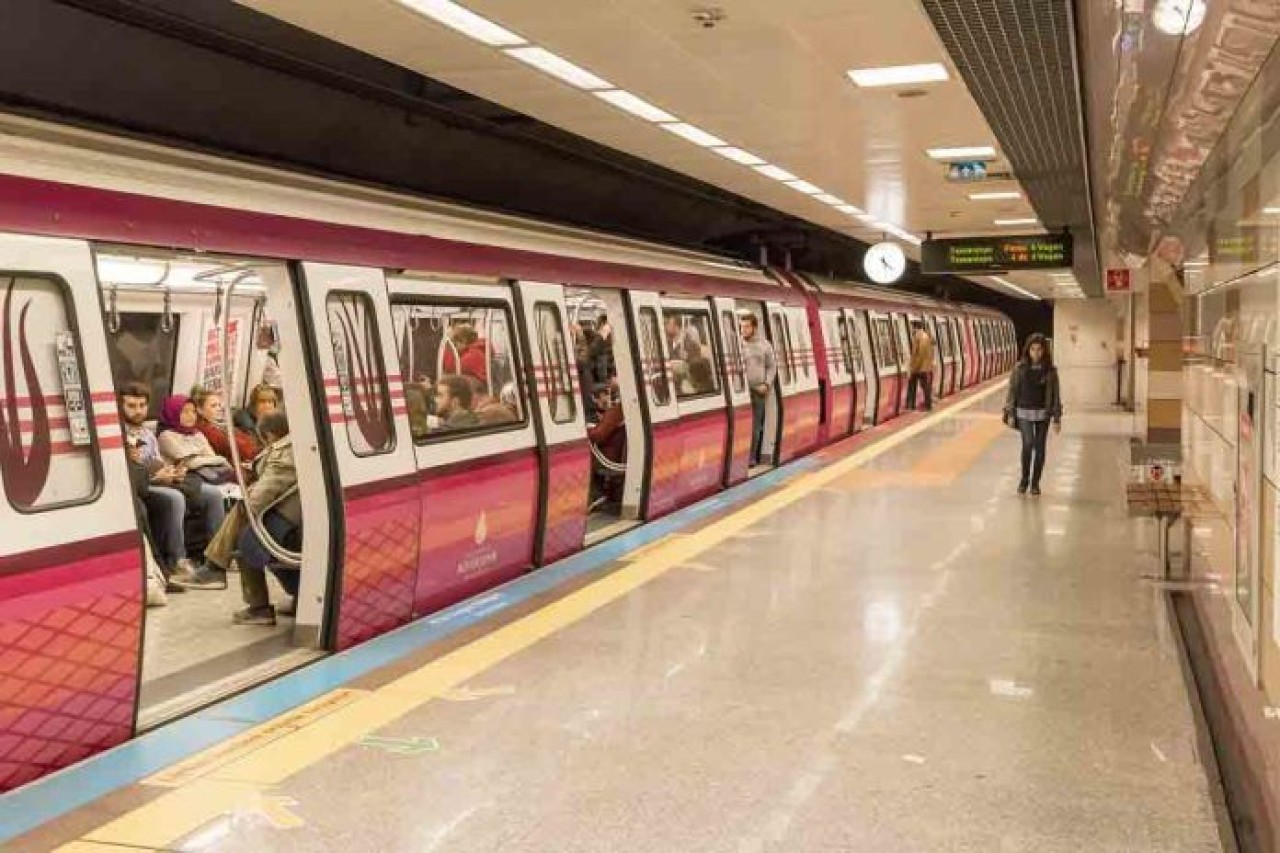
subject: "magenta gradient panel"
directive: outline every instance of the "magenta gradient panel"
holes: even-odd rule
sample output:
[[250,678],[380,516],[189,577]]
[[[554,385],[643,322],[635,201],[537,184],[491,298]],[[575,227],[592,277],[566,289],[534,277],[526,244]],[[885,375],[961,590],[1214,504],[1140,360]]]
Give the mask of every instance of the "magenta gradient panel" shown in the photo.
[[852,384],[835,387],[832,391],[832,400],[829,435],[831,439],[838,439],[846,436],[851,431],[851,419],[855,400],[854,388]]
[[414,616],[423,616],[512,579],[532,566],[538,495],[538,459],[533,448],[501,457],[423,472],[418,568],[414,596]]
[[549,475],[548,482],[546,531],[543,546],[541,563],[545,565],[566,557],[582,549],[586,530],[586,511],[588,503],[592,458],[588,444],[584,441],[560,445],[550,448],[548,461]]
[[877,423],[884,423],[896,416],[899,382],[896,376],[880,377],[880,392],[877,419]]
[[407,623],[411,618],[418,557],[420,494],[416,484],[390,485],[386,491],[352,498],[353,493],[367,491],[363,488],[349,492],[344,504],[345,536],[342,590],[337,635],[337,649],[345,649]]
[[784,398],[783,404],[783,430],[779,463],[788,462],[815,449],[819,441],[821,393],[815,390]]
[[865,381],[855,383],[855,395],[852,426],[852,432],[857,433],[866,427],[865,418],[865,408],[867,399],[868,387]]
[[140,659],[141,630],[144,617],[142,595],[144,573],[136,535],[107,537],[101,552],[43,568],[0,576],[0,793],[77,762],[131,738],[133,730]]
[[653,467],[646,518],[654,519],[720,490],[726,445],[727,417],[724,408],[712,411],[684,417],[674,421],[657,425],[653,433]]
[[749,471],[751,446],[753,435],[752,407],[749,403],[737,407],[732,411],[733,419],[733,431],[727,485],[732,485],[741,482],[747,478]]

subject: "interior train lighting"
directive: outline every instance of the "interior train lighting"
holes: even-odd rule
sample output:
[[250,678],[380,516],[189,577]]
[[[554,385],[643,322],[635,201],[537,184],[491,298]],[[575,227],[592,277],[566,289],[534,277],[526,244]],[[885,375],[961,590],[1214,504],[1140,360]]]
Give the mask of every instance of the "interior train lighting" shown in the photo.
[[1202,24],[1206,15],[1207,8],[1204,0],[1158,0],[1152,11],[1152,23],[1160,31],[1168,35],[1177,36],[1188,35],[1196,31]]
[[616,88],[606,80],[542,47],[528,46],[505,50],[506,54],[575,87],[589,91],[612,89]]
[[949,76],[944,66],[939,63],[920,64],[861,69],[855,69],[845,72],[854,84],[863,88],[871,88],[947,81]]
[[673,123],[679,121],[675,116],[635,95],[624,90],[607,90],[593,92],[597,97],[630,114],[647,121],[657,123]]
[[1023,296],[1037,301],[1041,301],[1041,297],[1031,292],[1024,289],[1002,277],[996,276],[990,276],[989,278],[1008,289]]
[[785,183],[789,187],[807,195],[815,196],[823,194],[823,190],[810,182],[803,180],[793,180]]
[[515,33],[481,16],[450,0],[396,0],[405,8],[431,19],[475,40],[492,47],[512,47],[528,44],[527,40]]
[[969,194],[968,198],[975,201],[996,200],[1017,200],[1022,198],[1021,192],[1015,191],[994,191],[990,192],[978,192]]
[[940,161],[956,161],[994,159],[997,151],[991,146],[969,146],[967,147],[943,147],[926,149],[928,156],[932,159]]
[[716,153],[736,163],[746,166],[757,166],[766,165],[766,161],[756,155],[737,147],[731,146],[722,146],[711,149]]

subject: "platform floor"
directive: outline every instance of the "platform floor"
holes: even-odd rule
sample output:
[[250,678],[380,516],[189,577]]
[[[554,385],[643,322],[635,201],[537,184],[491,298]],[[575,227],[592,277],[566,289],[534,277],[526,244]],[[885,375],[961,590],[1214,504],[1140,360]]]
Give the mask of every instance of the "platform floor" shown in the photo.
[[1158,582],[1150,579],[1148,532],[1125,514],[1126,424],[1103,416],[1084,418],[1050,443],[1050,465],[1039,500],[1016,496],[1017,437],[997,419],[998,394],[966,407],[945,409],[870,444],[823,455],[828,466],[805,473],[756,501],[654,543],[599,574],[365,676],[272,724],[60,819],[10,848],[85,851],[156,849],[251,851],[663,851],[1037,851],[1222,851],[1217,802]]

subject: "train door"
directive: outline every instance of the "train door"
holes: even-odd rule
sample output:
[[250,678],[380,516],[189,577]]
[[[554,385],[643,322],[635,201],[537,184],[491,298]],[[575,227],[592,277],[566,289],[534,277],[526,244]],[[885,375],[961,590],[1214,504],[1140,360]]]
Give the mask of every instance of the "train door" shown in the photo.
[[820,316],[824,340],[824,351],[831,393],[828,440],[837,440],[846,436],[853,430],[853,413],[856,407],[857,398],[847,323],[840,309],[822,310]]
[[814,449],[818,442],[821,414],[819,383],[814,351],[805,308],[793,305],[771,306],[771,324],[778,329],[782,348],[791,367],[789,374],[790,381],[782,386],[782,420],[777,457],[779,464],[789,461]]
[[761,326],[773,347],[777,369],[776,387],[771,388],[766,400],[763,436],[760,455],[762,463],[768,465],[779,464],[781,447],[784,410],[784,400],[795,386],[795,363],[790,343],[785,316],[779,303],[766,302]]
[[729,429],[726,445],[723,484],[727,486],[741,482],[748,477],[753,433],[751,394],[746,382],[740,323],[734,298],[714,297],[712,301],[717,320],[719,349],[722,354],[722,374],[729,413],[728,423]]
[[933,386],[933,395],[936,401],[945,396],[946,379],[945,346],[940,318],[936,315],[926,315],[925,320],[934,343],[933,351],[934,361],[931,379]]
[[975,321],[971,316],[965,316],[960,319],[966,358],[965,386],[970,387],[978,383],[980,374],[980,356],[977,339],[975,333]]
[[142,637],[145,580],[143,559],[98,304],[91,251],[85,242],[0,234],[0,495],[0,629],[4,654],[3,712],[0,716],[0,792],[9,790],[128,739],[134,730]]
[[867,390],[866,374],[862,360],[862,342],[857,328],[858,320],[855,313],[848,309],[841,309],[838,314],[838,339],[842,357],[850,377],[853,390],[853,404],[850,414],[849,433],[856,433],[861,431],[864,425],[864,415],[867,405],[865,401]]
[[673,508],[669,495],[661,494],[654,500],[653,485],[657,476],[656,468],[660,464],[664,466],[662,476],[672,476],[672,468],[679,463],[670,450],[669,435],[678,428],[679,414],[667,367],[663,344],[662,311],[659,297],[652,292],[633,290],[623,293],[631,335],[630,357],[638,378],[648,440],[645,449],[644,471],[645,475],[641,496],[641,516],[647,520],[669,513]]
[[905,313],[896,312],[891,314],[896,347],[898,370],[900,378],[896,413],[901,413],[906,411],[910,357],[911,351],[911,334],[910,321]]
[[855,419],[856,428],[861,429],[873,425],[877,422],[881,393],[881,385],[873,349],[873,335],[867,310],[846,309],[845,314],[850,324],[851,336],[855,357],[855,369],[860,371],[861,381],[858,396],[859,404]]
[[[408,619],[424,616],[518,576],[534,564],[540,506],[542,461],[530,399],[536,386],[547,392],[561,419],[575,420],[576,402],[571,390],[566,391],[564,373],[528,369],[518,330],[524,318],[510,286],[494,283],[461,283],[394,274],[387,279],[409,433],[404,442],[414,457],[414,484],[418,497],[412,549],[414,563],[394,589],[407,600]],[[581,547],[585,497],[572,507],[578,514],[575,547]]]
[[878,380],[877,406],[874,423],[879,424],[886,422],[896,416],[901,383],[897,346],[890,315],[873,311],[868,314],[875,368],[875,376]]

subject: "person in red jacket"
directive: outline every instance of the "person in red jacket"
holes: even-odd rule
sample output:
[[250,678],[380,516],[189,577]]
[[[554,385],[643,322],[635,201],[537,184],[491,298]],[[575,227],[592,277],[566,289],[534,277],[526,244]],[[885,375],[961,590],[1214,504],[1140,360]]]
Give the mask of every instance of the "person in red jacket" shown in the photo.
[[443,374],[462,374],[477,380],[487,386],[488,382],[488,367],[485,342],[476,332],[473,326],[467,323],[461,323],[452,327],[449,334],[449,343],[444,344]]
[[[195,388],[191,398],[196,407],[198,417],[196,429],[205,436],[215,453],[230,462],[232,461],[226,414],[221,393],[200,388]],[[249,433],[237,427],[232,427],[241,464],[248,465],[257,456],[261,449],[259,442]]]
[[[611,385],[599,384],[594,389],[594,402],[600,415],[599,422],[589,428],[587,432],[589,440],[600,450],[602,456],[612,462],[618,464],[626,463],[627,437],[622,404],[614,401]],[[603,498],[605,503],[620,504],[623,484],[623,477],[611,476],[599,469],[593,473],[593,493]]]

